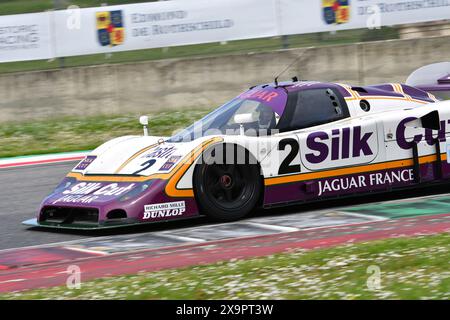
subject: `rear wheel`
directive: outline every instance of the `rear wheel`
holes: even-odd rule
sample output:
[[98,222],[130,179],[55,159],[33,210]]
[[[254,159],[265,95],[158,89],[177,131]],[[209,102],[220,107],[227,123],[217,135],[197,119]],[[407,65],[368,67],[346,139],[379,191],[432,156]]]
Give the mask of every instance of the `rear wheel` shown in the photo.
[[[259,165],[254,161],[247,161],[251,158],[247,150],[241,150],[245,155],[246,161],[238,162],[234,156],[234,161],[220,161],[211,163],[211,157],[215,157],[215,149],[214,151],[205,153],[202,163],[197,164],[194,174],[194,187],[196,198],[200,208],[201,213],[215,220],[222,221],[230,221],[239,219],[250,213],[257,205],[263,190]],[[227,158],[226,153],[229,146],[223,145],[224,149],[224,159]],[[234,146],[234,150],[237,151],[237,146]],[[235,155],[240,153],[234,152]]]

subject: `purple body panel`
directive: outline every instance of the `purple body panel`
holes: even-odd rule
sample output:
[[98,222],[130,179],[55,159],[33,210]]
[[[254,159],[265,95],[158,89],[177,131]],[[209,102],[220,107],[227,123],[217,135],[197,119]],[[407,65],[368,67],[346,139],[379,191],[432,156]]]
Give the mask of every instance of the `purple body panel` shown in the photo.
[[449,74],[445,76],[439,79],[438,78],[438,83],[441,84],[450,84],[450,74]]
[[402,85],[402,87],[405,93],[414,99],[416,99],[430,102],[434,102],[434,100],[429,97],[428,93],[420,89],[406,85]]
[[425,91],[450,91],[450,84],[443,84],[441,85],[434,85],[420,86],[419,88]]
[[361,91],[357,91],[361,97],[370,96],[376,96],[397,97],[403,97],[403,95],[394,91],[392,85],[388,84],[382,84],[378,85],[366,86],[360,88],[368,92]]
[[431,93],[435,95],[437,99],[446,100],[450,99],[450,84],[446,83],[442,83],[444,84],[429,85],[423,86],[418,86],[420,89]]
[[424,85],[417,85],[416,88],[435,94],[437,97],[445,100],[450,98],[450,74],[440,78],[434,83],[432,83]]
[[[358,94],[362,97],[376,96],[397,97],[404,97],[402,93],[395,92],[393,86],[390,84],[380,84],[378,85],[373,85],[361,87],[360,88],[365,91],[358,91]],[[400,84],[401,87],[404,93],[414,99],[430,102],[435,102],[429,96],[427,92],[404,84]]]
[[290,85],[285,88],[290,92],[294,92],[303,90],[316,89],[323,89],[332,88],[336,90],[341,93],[344,97],[351,97],[352,95],[342,86],[334,83],[314,82],[299,82],[297,83],[290,83],[288,84]]

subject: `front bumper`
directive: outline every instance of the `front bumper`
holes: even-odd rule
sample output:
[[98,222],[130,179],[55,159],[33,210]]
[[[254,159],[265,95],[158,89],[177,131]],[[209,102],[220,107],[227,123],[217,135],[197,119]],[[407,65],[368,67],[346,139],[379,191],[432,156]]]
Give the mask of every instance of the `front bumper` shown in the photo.
[[[64,180],[59,187],[42,202],[40,210],[36,219],[31,219],[23,222],[26,226],[65,229],[89,230],[106,229],[182,219],[198,216],[198,209],[194,197],[182,198],[175,198],[168,196],[165,192],[167,181],[158,179],[141,183],[134,183],[134,188],[128,188],[129,183],[92,182],[88,184],[72,179],[69,184]],[[172,203],[182,202],[185,208],[182,213],[175,215],[164,215],[148,214],[146,207]],[[105,185],[113,185],[109,190],[131,189],[129,193],[105,197],[99,196],[93,198],[97,189]],[[81,187],[88,191],[80,195],[68,195],[68,190],[82,191]],[[91,190],[87,189],[91,186],[97,187]],[[74,189],[74,185],[82,186]]]

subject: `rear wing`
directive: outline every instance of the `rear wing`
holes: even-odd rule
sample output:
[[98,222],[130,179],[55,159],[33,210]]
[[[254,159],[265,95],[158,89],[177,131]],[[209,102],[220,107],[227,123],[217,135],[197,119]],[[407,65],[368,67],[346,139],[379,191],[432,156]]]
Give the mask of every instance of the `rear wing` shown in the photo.
[[428,92],[429,93],[443,100],[450,100],[450,62],[442,62],[428,65],[420,68],[416,70],[410,75],[406,81],[406,84]]

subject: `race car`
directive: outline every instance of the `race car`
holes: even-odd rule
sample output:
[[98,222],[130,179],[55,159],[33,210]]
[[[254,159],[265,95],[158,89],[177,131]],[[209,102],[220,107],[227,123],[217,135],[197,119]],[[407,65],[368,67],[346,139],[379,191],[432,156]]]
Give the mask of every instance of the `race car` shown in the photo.
[[141,122],[144,126],[144,135],[120,137],[107,142],[94,150],[81,161],[43,202],[36,218],[23,223],[33,226],[88,229],[105,228],[190,218],[203,215],[217,221],[231,221],[243,218],[259,207],[268,208],[375,192],[384,192],[404,188],[414,188],[437,183],[446,183],[450,178],[450,115],[450,101],[444,101],[450,91],[450,63],[442,63],[422,68],[412,74],[406,84],[392,83],[364,86],[352,86],[344,84],[294,80],[287,82],[276,82],[252,87],[187,128],[171,137],[148,136],[148,119],[142,117]]

